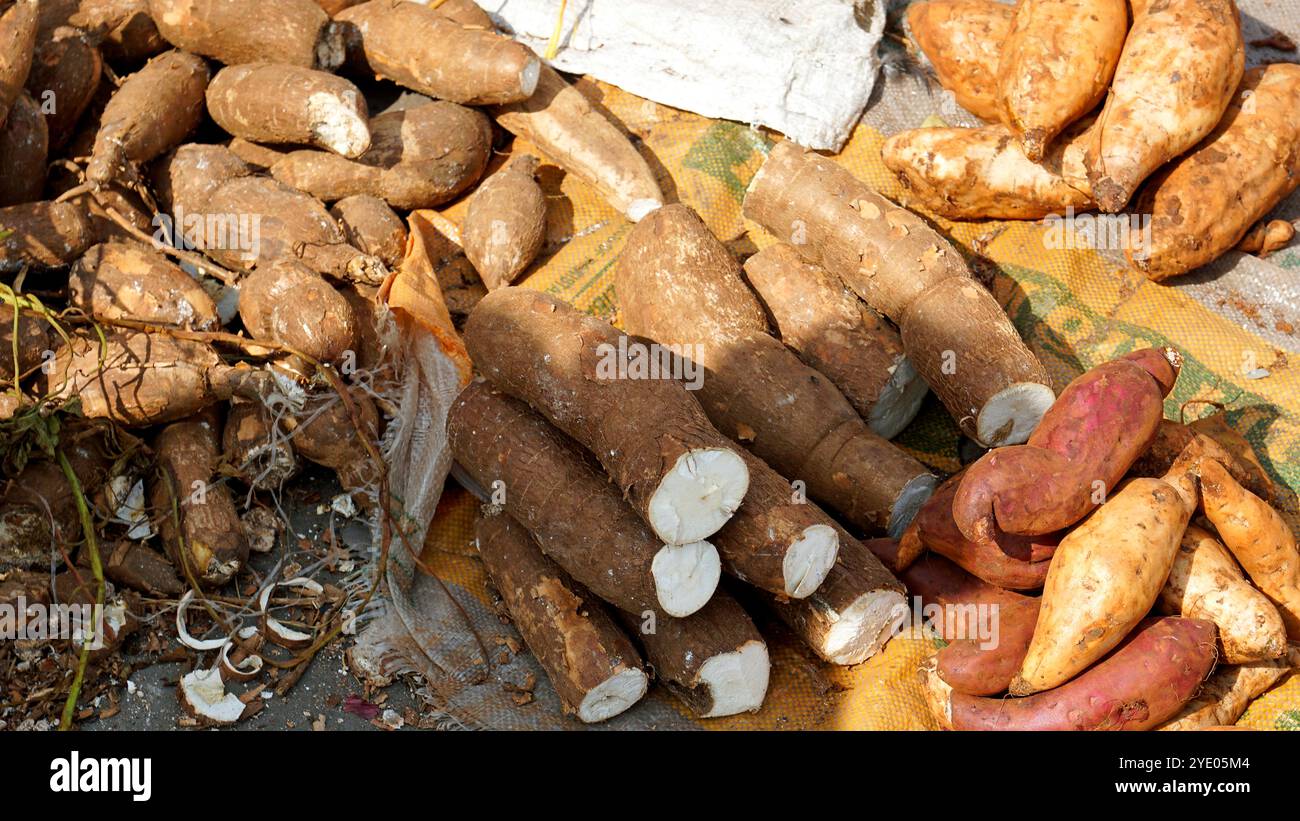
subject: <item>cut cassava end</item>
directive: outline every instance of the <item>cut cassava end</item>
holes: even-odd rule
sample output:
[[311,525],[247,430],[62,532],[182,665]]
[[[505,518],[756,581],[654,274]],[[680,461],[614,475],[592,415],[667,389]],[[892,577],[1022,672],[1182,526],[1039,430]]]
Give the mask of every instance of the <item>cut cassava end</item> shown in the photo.
[[472,359],[492,384],[530,404],[555,425],[591,451],[635,509],[667,544],[686,544],[707,538],[724,524],[743,499],[749,480],[746,465],[734,446],[714,428],[688,389],[669,374],[648,374],[638,377],[636,364],[628,360],[642,347],[602,320],[585,315],[554,297],[523,288],[507,287],[489,293],[476,306],[465,326],[466,344]]
[[453,405],[448,418],[448,440],[454,456],[469,475],[536,537],[543,551],[592,592],[621,609],[636,613],[649,609],[685,616],[705,603],[715,591],[721,568],[715,549],[707,541],[668,547],[640,520],[590,456],[523,403],[478,382],[467,387]]
[[759,710],[764,699],[770,677],[770,661],[766,643],[743,608],[727,593],[719,590],[704,608],[685,618],[670,618],[659,615],[620,613],[626,627],[640,640],[657,677],[695,713],[702,718],[722,717]]
[[635,647],[592,594],[572,580],[556,563],[544,556],[528,531],[504,513],[479,517],[474,528],[478,550],[491,581],[501,595],[514,624],[550,679],[566,708],[587,723],[603,721],[623,712],[645,695],[649,681]]
[[887,439],[895,437],[915,416],[928,389],[904,353],[898,332],[862,303],[843,283],[818,266],[805,262],[790,245],[776,244],[750,257],[743,265],[746,277],[772,316],[781,340],[795,351],[805,363],[829,377],[876,433]]

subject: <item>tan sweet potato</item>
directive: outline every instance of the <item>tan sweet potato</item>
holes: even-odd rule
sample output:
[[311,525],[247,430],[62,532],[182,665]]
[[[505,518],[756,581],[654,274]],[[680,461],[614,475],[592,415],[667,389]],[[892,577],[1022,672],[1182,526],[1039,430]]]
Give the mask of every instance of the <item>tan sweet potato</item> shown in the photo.
[[1035,163],[1047,156],[1047,148],[1064,128],[1093,109],[1105,96],[1120,56],[1128,26],[1128,10],[1126,0],[1023,0],[1017,5],[1013,27],[999,55],[997,81],[1003,119],[1020,140],[1025,156]]
[[51,148],[60,149],[72,136],[82,115],[90,105],[100,85],[103,62],[100,50],[89,44],[86,38],[69,33],[61,37],[43,42],[37,47],[26,85],[27,90],[39,104],[46,106],[44,114]]
[[480,112],[446,101],[435,101],[408,109],[386,112],[370,120],[371,149],[354,161],[327,152],[306,150],[291,151],[273,162],[268,169],[277,180],[329,202],[355,195],[371,195],[384,199],[392,207],[402,209],[430,208],[456,197],[479,179],[489,160],[492,139],[490,121]]
[[56,268],[72,263],[94,242],[94,228],[85,209],[69,202],[56,202],[40,201],[0,208],[0,251],[0,272],[13,272],[25,265],[41,268]]
[[1041,162],[1030,161],[1010,130],[1000,124],[976,128],[923,128],[900,132],[887,139],[881,151],[886,165],[894,172],[906,190],[905,205],[915,201],[934,213],[952,219],[1036,219],[1051,214],[1064,214],[1067,208],[1082,209],[1093,207],[1082,156],[1090,135],[1084,122],[1072,128],[1051,144]]
[[910,4],[907,9],[907,18],[912,37],[930,61],[941,85],[952,92],[960,105],[986,121],[995,122],[1001,120],[1001,109],[997,92],[998,59],[1003,45],[1010,35],[1016,7],[991,0],[932,0]]
[[334,19],[345,25],[348,55],[375,74],[429,96],[466,104],[497,104],[518,102],[529,98],[537,87],[541,62],[527,47],[489,30],[469,29],[425,6],[403,0],[372,0],[339,12]]
[[21,92],[10,107],[8,118],[0,129],[0,207],[30,202],[40,199],[45,183],[49,139],[47,123],[37,103],[25,92]]
[[1015,696],[1049,690],[1068,681],[1120,643],[1154,605],[1170,574],[1183,534],[1197,502],[1196,486],[1189,472],[1192,462],[1180,460],[1163,479],[1135,479],[1128,482],[1090,517],[1064,537],[1052,559],[1043,592],[1040,614],[1028,652],[1008,690]]
[[220,325],[215,304],[197,280],[162,256],[139,244],[105,243],[93,247],[72,267],[69,277],[69,304],[79,308],[88,315],[108,322],[123,319],[203,330],[216,330]]
[[[1155,177],[1135,202],[1137,212],[1151,215],[1150,248],[1126,250],[1130,263],[1156,281],[1184,273],[1210,262],[1238,244],[1253,225],[1300,185],[1300,65],[1280,63],[1248,71],[1219,125],[1194,149]],[[1233,180],[1231,191],[1222,191],[1207,183],[1214,180]]]
[[35,47],[39,5],[37,0],[17,0],[0,14],[0,126],[6,121],[10,108],[23,89],[30,71]]
[[1272,496],[1272,482],[1256,458],[1248,442],[1222,423],[1221,418],[1215,422],[1220,413],[1188,425],[1170,420],[1162,420],[1150,447],[1131,467],[1130,475],[1140,477],[1158,477],[1167,472],[1177,458],[1186,450],[1196,455],[1212,459],[1226,467],[1234,479],[1255,495],[1268,501]]
[[1117,213],[1129,202],[1141,182],[1166,162],[1193,147],[1217,125],[1232,97],[1244,70],[1244,49],[1237,9],[1232,0],[1154,0],[1136,15],[1116,68],[1110,90],[1085,157],[1094,197],[1104,212]]
[[330,23],[329,16],[312,0],[149,0],[149,10],[162,36],[176,47],[231,65],[258,62],[275,62],[309,68],[334,69],[343,62],[343,48],[341,36]]
[[329,363],[336,362],[356,345],[357,321],[350,305],[334,287],[312,269],[292,258],[281,258],[258,267],[240,282],[239,313],[245,328],[254,339],[279,343],[320,362]]
[[1203,508],[1206,516],[1216,529],[1220,538],[1236,558],[1258,589],[1278,607],[1291,641],[1300,640],[1300,555],[1295,536],[1282,517],[1265,502],[1239,485],[1223,466],[1212,460],[1203,460],[1200,468]]
[[531,263],[544,246],[546,229],[546,198],[535,178],[539,161],[534,157],[523,155],[513,159],[501,170],[485,179],[471,195],[461,229],[461,243],[467,256],[489,289],[510,285]]
[[1224,727],[1237,721],[1253,701],[1284,677],[1292,667],[1300,666],[1300,652],[1292,647],[1290,664],[1286,658],[1254,662],[1246,664],[1222,666],[1209,677],[1193,699],[1172,719],[1156,728],[1162,731],[1174,731],[1220,729],[1247,729],[1243,727]]
[[354,195],[340,200],[330,207],[330,214],[337,219],[349,242],[355,247],[367,254],[378,258],[391,270],[395,269],[404,258],[408,235],[407,228],[401,219],[383,199],[368,195]]
[[1213,623],[1194,619],[1162,618],[1139,627],[1118,650],[1074,680],[1056,688],[1023,699],[985,698],[954,692],[937,676],[933,659],[927,664],[925,675],[931,708],[941,728],[958,730],[1061,731],[1072,730],[1146,730],[1171,718],[1192,698],[1215,663]]
[[594,188],[616,209],[634,223],[664,203],[664,197],[659,184],[648,164],[624,133],[599,111],[581,93],[550,67],[542,64],[535,93],[522,102],[494,108],[495,120],[507,131],[527,139],[539,148],[548,159]]
[[1167,582],[1160,595],[1160,605],[1165,612],[1190,618],[1204,619],[1215,623],[1223,649],[1222,659],[1229,664],[1240,664],[1278,658],[1286,651],[1287,632],[1277,608],[1245,579],[1243,572],[1229,553],[1210,533],[1196,526],[1189,526],[1183,536]]
[[206,92],[207,110],[217,124],[232,135],[255,142],[315,145],[349,158],[359,157],[370,147],[371,139],[366,101],[357,87],[344,78],[322,71],[278,63],[251,63],[225,67],[215,75]]
[[1264,258],[1287,246],[1296,234],[1295,225],[1285,220],[1261,220],[1236,244],[1235,249],[1244,253],[1249,253]]

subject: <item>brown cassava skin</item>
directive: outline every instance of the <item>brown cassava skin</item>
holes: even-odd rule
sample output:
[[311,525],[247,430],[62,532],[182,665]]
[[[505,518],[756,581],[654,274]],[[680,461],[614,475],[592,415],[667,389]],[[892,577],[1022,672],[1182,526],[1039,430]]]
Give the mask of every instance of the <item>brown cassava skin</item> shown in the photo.
[[363,0],[315,0],[322,10],[332,17],[340,11],[363,2]]
[[[1131,264],[1156,282],[1182,274],[1210,262],[1238,244],[1253,225],[1300,185],[1300,65],[1280,63],[1247,71],[1239,90],[1215,130],[1193,150],[1156,176],[1139,197],[1134,208],[1140,213],[1151,215],[1150,246],[1140,258],[1131,247],[1125,252]],[[1233,180],[1232,192],[1219,191],[1215,181]]]
[[554,562],[543,555],[530,534],[509,516],[501,514],[476,519],[475,530],[478,550],[492,584],[497,588],[516,628],[545,671],[568,713],[576,713],[591,690],[613,677],[642,667],[642,661],[634,645],[615,623],[601,602],[578,584]]
[[919,539],[927,548],[944,556],[980,579],[1003,588],[1025,590],[1042,587],[1047,577],[1057,538],[1052,535],[1036,538],[997,532],[991,539],[969,540],[960,532],[953,518],[953,504],[964,474],[958,474],[944,482],[925,504],[915,519]]
[[235,402],[230,405],[222,433],[222,459],[232,467],[238,477],[253,488],[261,490],[277,490],[298,472],[298,462],[292,441],[282,432],[270,409],[259,402]]
[[1175,350],[1150,348],[1138,351],[1089,370],[1068,385],[1025,444],[988,452],[967,469],[953,504],[953,516],[961,533],[973,541],[990,541],[1000,532],[1033,535],[1053,532],[1074,524],[1095,507],[1151,445],[1163,415],[1163,402],[1181,366],[1181,357]]
[[434,8],[438,13],[450,19],[467,28],[481,28],[491,31],[495,30],[490,16],[473,0],[446,0]]
[[1203,507],[1206,516],[1218,532],[1219,537],[1232,553],[1258,589],[1276,605],[1286,626],[1288,638],[1293,641],[1300,640],[1300,555],[1295,536],[1280,515],[1263,500],[1241,487],[1223,466],[1212,460],[1204,460],[1200,467]]
[[1162,479],[1135,479],[1128,482],[1090,517],[1065,536],[1054,555],[1043,590],[1042,606],[1033,638],[1020,670],[1008,689],[1014,695],[1025,695],[1057,687],[1081,672],[1116,646],[1150,610],[1168,580],[1185,529],[1196,504],[1196,488],[1186,465],[1178,464]]
[[9,233],[0,240],[0,272],[13,272],[25,265],[41,268],[56,268],[70,263],[80,256],[94,241],[94,230],[87,212],[73,203],[40,201],[0,208],[0,229]]
[[[845,532],[841,532],[839,558],[821,586],[808,598],[796,600],[769,595],[764,598],[777,617],[823,660],[838,665],[858,664],[875,654],[892,635],[895,628],[905,616],[905,589],[869,548]],[[859,635],[849,644],[833,645],[834,629],[856,606],[868,598],[877,602],[877,618],[863,621]]]
[[521,275],[541,251],[546,239],[546,198],[535,177],[539,162],[535,157],[524,155],[514,158],[502,169],[486,178],[470,196],[461,229],[461,243],[467,256],[490,290],[508,285]]
[[1006,691],[1022,662],[1032,639],[1041,602],[1035,598],[1027,598],[1023,601],[1000,607],[990,616],[997,620],[997,636],[993,646],[984,647],[978,637],[963,636],[951,641],[937,653],[936,673],[956,692],[977,696],[992,696]]
[[979,128],[921,128],[900,132],[887,139],[881,151],[885,162],[906,189],[905,203],[917,202],[931,212],[952,219],[1036,219],[1052,214],[1064,214],[1067,208],[1082,209],[1093,207],[1082,159],[1089,131],[1067,129],[1067,133],[1052,144],[1041,163],[1030,161],[1008,128],[999,124]]
[[19,0],[0,13],[0,125],[4,125],[11,107],[23,89],[30,71],[35,47],[38,19],[38,2],[34,0]]
[[150,15],[148,0],[42,0],[39,40],[45,40],[50,32],[62,26],[69,26],[81,30],[102,51],[105,58],[115,61],[132,62],[142,61],[169,48]]
[[[1172,719],[1156,728],[1162,731],[1180,731],[1214,729],[1248,729],[1244,727],[1223,727],[1236,723],[1252,702],[1285,676],[1293,666],[1284,658],[1237,665],[1222,665],[1208,678],[1192,700]],[[1300,655],[1293,649],[1294,660],[1300,663]]]
[[627,629],[642,645],[655,676],[697,716],[706,718],[734,714],[734,712],[716,712],[715,696],[709,683],[699,678],[705,663],[717,656],[739,652],[748,646],[762,646],[766,654],[766,643],[743,607],[724,591],[718,590],[705,607],[688,617],[678,618],[657,615],[652,619],[621,612],[620,618]]
[[1136,16],[1113,76],[1113,82],[1085,158],[1094,197],[1104,213],[1118,212],[1129,202],[1141,182],[1166,162],[1188,150],[1214,129],[1229,103],[1244,71],[1244,48],[1236,5],[1230,0],[1154,0]]
[[281,344],[320,362],[335,363],[356,346],[357,320],[350,305],[330,283],[303,263],[291,258],[281,258],[258,267],[240,282],[239,312],[243,325],[253,339]]
[[198,126],[204,112],[204,93],[210,79],[208,67],[202,59],[186,52],[172,50],[152,59],[141,69],[125,79],[105,108],[86,173],[92,183],[104,185],[124,174],[131,174],[136,165],[150,161],[176,147]]
[[1160,594],[1160,605],[1164,612],[1189,618],[1205,619],[1216,624],[1223,649],[1222,658],[1227,664],[1240,664],[1278,658],[1285,652],[1287,636],[1285,626],[1276,607],[1247,581],[1242,571],[1225,547],[1210,533],[1193,525],[1185,531],[1167,582]]
[[430,208],[456,197],[479,179],[486,167],[492,144],[490,123],[483,113],[446,101],[435,101],[409,109],[386,112],[370,120],[371,148],[354,162],[328,152],[308,150],[291,151],[274,162],[268,170],[278,180],[329,202],[355,195],[379,196],[396,209]]
[[329,69],[339,65],[342,57],[341,43],[331,41],[328,15],[312,0],[149,0],[149,9],[161,35],[176,47],[231,65],[256,62],[274,62],[309,68],[318,67]]
[[1256,460],[1248,443],[1242,438],[1244,449],[1229,450],[1224,444],[1233,440],[1217,429],[1214,438],[1193,428],[1203,419],[1189,426],[1170,420],[1162,420],[1150,448],[1130,468],[1129,475],[1139,477],[1158,477],[1167,472],[1179,455],[1187,449],[1192,453],[1215,460],[1226,467],[1235,480],[1255,495],[1266,500],[1271,498],[1273,484]]
[[161,158],[151,167],[150,174],[153,189],[161,207],[174,213],[178,208],[195,212],[205,212],[209,200],[221,185],[231,180],[251,175],[253,170],[246,163],[224,146],[192,143],[181,146]]
[[1073,680],[1054,689],[1025,698],[986,698],[948,691],[930,665],[928,679],[936,718],[944,728],[957,730],[1058,731],[1081,730],[1144,730],[1154,728],[1177,713],[1194,695],[1215,664],[1214,625],[1206,621],[1170,617],[1151,621],[1137,629],[1118,650]]
[[27,90],[38,103],[48,100],[55,104],[44,114],[49,136],[49,145],[55,149],[61,148],[72,136],[82,115],[90,105],[100,84],[103,62],[100,50],[89,44],[84,37],[71,35],[42,43],[36,50],[26,85]]
[[750,257],[743,265],[746,278],[773,319],[780,338],[809,366],[828,377],[876,432],[889,439],[911,420],[911,416],[877,418],[877,403],[886,396],[886,413],[900,391],[911,383],[899,371],[919,380],[906,359],[898,332],[865,305],[843,283],[818,266],[804,262],[792,247],[777,243]]
[[21,92],[10,107],[8,118],[0,130],[0,207],[39,200],[45,185],[46,168],[49,146],[48,126],[38,104],[25,92]]
[[396,268],[404,257],[408,234],[407,228],[401,219],[383,199],[368,195],[354,195],[340,200],[330,207],[329,212],[338,221],[350,243],[364,253],[378,258],[391,270]]
[[240,138],[256,142],[313,145],[352,158],[360,157],[370,146],[367,104],[360,90],[348,80],[323,71],[277,63],[248,63],[224,68],[216,74],[206,92],[207,111],[222,129]]
[[346,38],[349,57],[378,75],[426,95],[464,104],[501,104],[529,99],[537,85],[538,58],[526,47],[492,31],[469,29],[424,6],[402,0],[372,0],[337,13],[335,20],[347,25]]
[[[353,388],[348,395],[350,403],[331,390],[310,398],[300,414],[285,421],[285,426],[291,430],[293,446],[297,454],[315,463],[334,470],[344,488],[350,492],[367,490],[376,486],[380,472],[366,443],[377,451],[380,432],[380,416],[375,404],[363,390]],[[354,410],[357,422],[352,421]],[[359,501],[366,504],[364,496]]]
[[[164,598],[179,598],[187,588],[180,580],[175,569],[166,557],[143,544],[126,539],[99,545],[104,576],[114,583],[145,593]],[[77,563],[80,567],[89,568],[90,564],[88,553],[84,548],[78,555]]]
[[159,254],[141,245],[115,242],[95,245],[73,266],[69,275],[69,304],[98,319],[109,322],[125,319],[162,325],[170,325],[202,331],[219,329],[220,323],[215,304],[197,280]]
[[638,514],[649,522],[649,503],[665,477],[683,457],[704,450],[735,452],[736,448],[714,428],[696,400],[682,383],[661,379],[600,378],[601,362],[610,363],[623,335],[606,322],[585,315],[554,297],[515,286],[492,291],[476,305],[465,326],[464,337],[471,359],[494,385],[535,407],[548,420],[593,453]]
[[1016,9],[1013,27],[999,54],[997,85],[1004,120],[1020,140],[1025,156],[1034,163],[1046,157],[1048,147],[1064,128],[1093,109],[1105,95],[1119,59],[1128,26],[1128,8],[1125,0],[1021,0]]
[[[979,439],[979,417],[987,401],[1006,389],[1029,382],[1040,385],[1050,394],[1050,381],[1043,366],[1025,345],[993,296],[973,282],[958,251],[919,217],[887,200],[835,163],[787,141],[777,144],[751,183],[744,200],[744,214],[790,244],[807,260],[838,276],[870,306],[899,325],[904,347],[914,365],[967,434]],[[1027,420],[1024,426],[991,432],[983,444],[991,446],[1022,441],[1037,420]],[[956,352],[959,358],[954,370],[944,352]]]
[[547,65],[542,64],[536,92],[525,101],[494,108],[493,113],[498,124],[511,133],[529,140],[552,162],[593,187],[613,207],[635,222],[664,202],[664,195],[650,166],[623,132],[589,102],[583,94]]
[[1001,120],[1001,109],[997,92],[997,76],[1000,51],[1010,34],[1015,16],[1015,7],[990,0],[931,0],[910,5],[907,9],[907,18],[912,37],[930,61],[941,85],[952,92],[960,105],[983,120],[994,122]]
[[[22,312],[18,318],[17,362],[20,373],[25,373],[40,364],[45,353],[52,346],[54,330],[44,319]],[[14,376],[14,308],[7,303],[0,303],[0,380],[11,380]]]
[[525,404],[496,391],[481,381],[464,388],[448,415],[448,442],[456,460],[496,500],[504,496],[503,509],[532,532],[542,551],[602,599],[630,613],[661,610],[650,564],[664,545],[622,500],[618,492],[589,456]]
[[162,429],[154,439],[153,448],[158,458],[158,473],[150,483],[150,503],[155,511],[160,511],[159,534],[169,557],[186,579],[192,577],[204,588],[217,587],[233,578],[247,560],[249,549],[234,503],[225,485],[213,482],[219,457],[220,418],[213,408],[186,420],[173,423]]

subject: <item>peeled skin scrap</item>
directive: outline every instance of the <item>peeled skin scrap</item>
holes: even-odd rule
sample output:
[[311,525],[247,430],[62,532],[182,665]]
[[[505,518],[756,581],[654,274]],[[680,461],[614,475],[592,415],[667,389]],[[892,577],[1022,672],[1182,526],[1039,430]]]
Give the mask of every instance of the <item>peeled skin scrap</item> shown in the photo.
[[1162,165],[1193,147],[1216,126],[1232,98],[1244,71],[1244,48],[1236,6],[1231,0],[1155,0],[1134,20],[1085,158],[1094,196],[1104,213],[1120,212],[1133,196],[1139,185]]

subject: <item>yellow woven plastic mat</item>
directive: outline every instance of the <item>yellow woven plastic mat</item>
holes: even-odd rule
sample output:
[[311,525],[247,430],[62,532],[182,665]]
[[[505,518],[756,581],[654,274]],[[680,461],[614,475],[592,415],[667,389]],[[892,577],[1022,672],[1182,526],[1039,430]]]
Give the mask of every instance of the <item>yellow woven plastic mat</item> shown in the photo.
[[[1131,350],[1154,345],[1173,345],[1187,360],[1176,387],[1166,403],[1166,417],[1178,419],[1186,403],[1188,421],[1212,409],[1196,401],[1223,403],[1232,426],[1248,438],[1283,496],[1282,511],[1293,528],[1300,522],[1295,493],[1300,490],[1300,374],[1290,369],[1287,354],[1171,288],[1156,285],[1089,250],[1046,250],[1040,224],[1025,222],[950,223],[936,218],[934,224],[965,249],[981,251],[972,263],[1061,388],[1082,371]],[[922,637],[896,637],[880,655],[854,668],[837,668],[819,661],[779,626],[759,621],[769,639],[774,669],[766,703],[758,714],[700,722],[709,729],[933,729],[915,671],[934,645]],[[668,198],[694,207],[716,235],[739,254],[770,245],[775,239],[740,215],[743,192],[775,137],[736,123],[711,120],[643,100],[611,86],[584,79],[577,86],[638,139]],[[617,296],[613,288],[613,265],[632,226],[586,185],[546,163],[539,177],[550,199],[547,254],[521,284],[556,295],[589,312],[617,320]],[[486,581],[473,546],[474,498],[450,482],[426,542],[424,560],[437,574],[487,600]],[[939,472],[956,471],[958,431],[933,396],[915,421],[896,441]],[[881,132],[862,125],[836,160],[884,194],[897,200],[901,192],[880,158]],[[1293,673],[1254,703],[1239,723],[1258,729],[1300,729],[1300,676]],[[463,200],[440,212],[458,225],[464,211]],[[515,140],[508,151],[545,156],[523,140]]]

